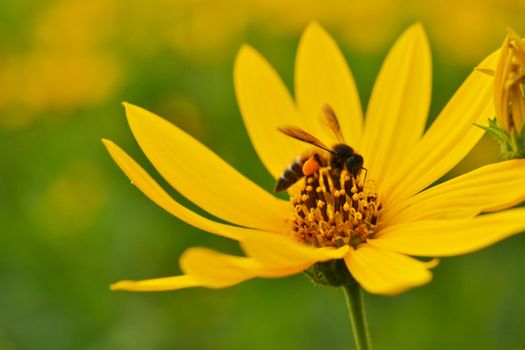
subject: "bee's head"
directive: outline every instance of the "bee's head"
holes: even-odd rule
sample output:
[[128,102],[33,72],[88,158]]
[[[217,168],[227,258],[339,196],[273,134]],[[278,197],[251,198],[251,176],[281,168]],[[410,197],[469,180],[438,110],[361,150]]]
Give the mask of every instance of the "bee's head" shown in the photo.
[[346,159],[346,166],[348,171],[355,176],[358,174],[363,167],[364,161],[363,157],[360,155],[355,153]]
[[345,144],[338,144],[333,147],[333,152],[331,161],[331,165],[333,169],[337,169],[342,170],[346,167],[349,172],[355,176],[358,174],[363,167],[364,161],[363,157],[355,152],[351,147]]

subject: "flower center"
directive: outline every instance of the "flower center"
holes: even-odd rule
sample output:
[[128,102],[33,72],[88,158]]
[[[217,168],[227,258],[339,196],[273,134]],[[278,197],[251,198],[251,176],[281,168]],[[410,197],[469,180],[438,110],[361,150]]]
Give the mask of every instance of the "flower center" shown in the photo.
[[345,245],[351,245],[355,247],[369,238],[373,237],[380,215],[382,204],[378,197],[373,181],[364,182],[361,176],[354,177],[347,170],[335,171],[329,166],[324,167],[300,180],[291,191],[291,196],[290,200],[292,211],[290,222],[295,237],[300,241],[315,247],[323,247],[327,246],[338,247]]

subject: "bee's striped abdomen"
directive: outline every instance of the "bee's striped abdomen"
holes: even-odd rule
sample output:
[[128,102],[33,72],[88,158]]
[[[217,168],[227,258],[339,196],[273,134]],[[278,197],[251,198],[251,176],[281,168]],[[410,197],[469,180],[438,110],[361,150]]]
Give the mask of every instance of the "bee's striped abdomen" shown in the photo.
[[276,183],[274,191],[279,192],[283,191],[287,189],[301,178],[304,176],[302,169],[302,166],[304,162],[303,158],[299,155],[294,161],[294,162],[287,167],[280,176]]

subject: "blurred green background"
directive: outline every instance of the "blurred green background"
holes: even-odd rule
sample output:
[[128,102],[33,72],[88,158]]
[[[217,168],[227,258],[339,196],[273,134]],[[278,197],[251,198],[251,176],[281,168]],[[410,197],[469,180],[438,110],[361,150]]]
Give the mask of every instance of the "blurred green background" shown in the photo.
[[[0,349],[350,349],[353,342],[342,293],[336,289],[312,286],[303,275],[276,280],[253,280],[225,290],[191,289],[168,293],[141,294],[110,292],[107,285],[120,279],[138,279],[179,274],[178,258],[183,250],[191,246],[207,246],[226,252],[239,252],[237,244],[196,230],[165,213],[134,188],[107,155],[100,141],[101,136],[114,140],[156,175],[136,144],[126,124],[121,101],[129,101],[164,116],[192,134],[269,191],[274,183],[255,156],[241,121],[233,92],[232,69],[235,53],[243,42],[250,43],[268,58],[291,89],[295,49],[302,30],[312,18],[324,25],[338,41],[352,67],[365,106],[373,83],[388,48],[405,27],[419,19],[425,26],[432,46],[434,75],[431,117],[435,116],[475,65],[502,42],[507,25],[525,35],[525,0],[487,1],[347,1],[231,0],[223,1],[19,0],[0,3]],[[396,297],[365,296],[374,348],[378,349],[525,349],[525,236],[521,235],[471,255],[443,259],[431,284]],[[456,170],[456,174],[498,159],[496,145],[486,138]]]

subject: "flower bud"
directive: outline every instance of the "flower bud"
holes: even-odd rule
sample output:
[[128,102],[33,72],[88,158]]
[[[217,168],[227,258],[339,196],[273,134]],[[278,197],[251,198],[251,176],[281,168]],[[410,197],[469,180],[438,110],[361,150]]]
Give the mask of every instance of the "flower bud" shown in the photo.
[[508,28],[508,33],[501,48],[499,60],[495,72],[488,72],[494,75],[494,105],[496,112],[496,118],[489,121],[489,127],[484,129],[498,141],[501,147],[501,154],[504,159],[525,158],[525,98],[524,94],[525,72],[525,42],[512,30]]

